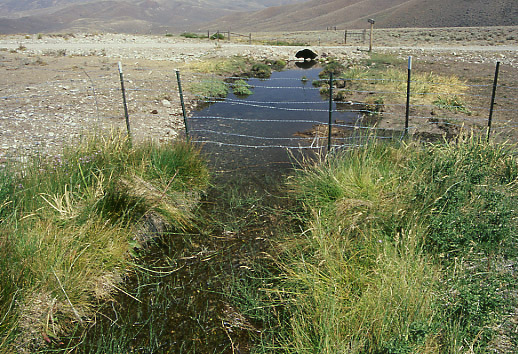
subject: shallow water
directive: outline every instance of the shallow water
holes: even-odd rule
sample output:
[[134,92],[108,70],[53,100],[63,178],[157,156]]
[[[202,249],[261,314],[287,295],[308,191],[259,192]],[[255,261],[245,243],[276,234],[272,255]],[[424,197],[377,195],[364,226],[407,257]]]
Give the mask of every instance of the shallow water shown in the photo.
[[[327,125],[329,120],[329,99],[321,95],[318,87],[313,87],[312,82],[319,79],[320,68],[305,69],[292,69],[273,73],[269,79],[252,78],[247,81],[252,87],[253,94],[247,97],[238,97],[231,92],[225,100],[215,101],[204,108],[194,112],[188,122],[193,140],[204,144],[204,148],[212,158],[218,158],[221,164],[224,156],[231,158],[226,163],[246,166],[277,162],[286,162],[289,158],[288,150],[297,153],[303,150],[320,150],[327,147],[327,137],[301,137],[294,134],[308,131],[316,125]],[[332,122],[338,121],[342,124],[354,124],[360,119],[360,113],[351,111],[354,107],[332,102]],[[333,145],[340,142],[333,140]]]

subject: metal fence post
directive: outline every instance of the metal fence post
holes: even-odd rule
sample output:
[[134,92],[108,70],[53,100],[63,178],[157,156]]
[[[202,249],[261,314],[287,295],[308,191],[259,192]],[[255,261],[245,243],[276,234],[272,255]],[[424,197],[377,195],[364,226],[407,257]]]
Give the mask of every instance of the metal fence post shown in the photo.
[[131,139],[129,116],[127,105],[125,90],[123,75],[122,66],[121,62],[119,60],[118,65],[119,72],[121,87],[122,95],[123,99],[123,103],[125,115],[126,124],[128,137]]
[[332,126],[332,118],[333,90],[333,74],[331,71],[329,81],[329,109],[328,130],[328,136],[327,153],[329,153],[331,148],[331,144]]
[[408,135],[409,125],[409,120],[410,104],[411,84],[411,78],[412,60],[412,56],[408,56],[408,65],[407,86],[407,91],[406,106],[405,121],[405,125],[404,136]]
[[496,65],[495,73],[494,77],[492,94],[488,122],[488,126],[487,141],[489,141],[490,137],[491,130],[492,124],[492,119],[494,108],[496,93],[496,92],[498,81],[499,72],[500,62],[497,62]]
[[185,129],[187,139],[189,139],[189,132],[187,122],[187,115],[185,106],[184,101],[183,93],[181,83],[180,73],[177,69],[176,72],[178,87],[181,105]]

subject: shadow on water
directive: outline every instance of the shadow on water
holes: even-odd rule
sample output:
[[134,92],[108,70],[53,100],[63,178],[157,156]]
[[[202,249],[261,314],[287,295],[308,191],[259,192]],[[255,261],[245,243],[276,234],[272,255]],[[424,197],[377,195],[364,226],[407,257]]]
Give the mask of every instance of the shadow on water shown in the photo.
[[[293,170],[295,160],[323,153],[322,148],[293,149],[299,146],[310,146],[317,143],[313,138],[296,134],[311,130],[315,125],[326,123],[328,119],[328,103],[310,83],[318,78],[319,69],[312,68],[305,71],[295,70],[274,73],[270,80],[250,79],[254,94],[245,100],[232,94],[223,102],[214,103],[195,113],[189,121],[194,140],[200,141],[213,171],[213,185],[201,202],[197,212],[197,226],[187,232],[171,232],[156,239],[149,249],[140,251],[144,256],[113,301],[106,304],[96,318],[96,323],[74,351],[82,353],[249,353],[251,344],[251,336],[260,332],[260,325],[250,321],[233,307],[229,290],[232,279],[253,270],[255,260],[270,249],[271,236],[298,227],[289,212],[291,200],[286,196],[285,179]],[[358,119],[358,112],[336,112],[335,119],[354,124]]]

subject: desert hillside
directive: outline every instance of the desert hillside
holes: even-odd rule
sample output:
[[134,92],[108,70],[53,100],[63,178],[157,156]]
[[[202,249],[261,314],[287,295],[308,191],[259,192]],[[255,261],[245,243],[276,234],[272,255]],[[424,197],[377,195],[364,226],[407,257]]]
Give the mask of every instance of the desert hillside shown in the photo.
[[304,0],[194,0],[190,1],[186,0],[5,0],[0,3],[0,33],[33,33],[59,31],[77,32],[84,31],[98,31],[132,33],[158,33],[182,31],[226,15],[243,12],[251,12],[263,9],[275,5],[284,5]]
[[252,13],[228,16],[208,24],[208,27],[232,28],[236,30],[261,31],[292,30],[311,30],[324,29],[328,27],[349,28],[364,28],[368,26],[367,19],[372,18],[376,20],[376,26],[385,28],[404,27],[452,27],[505,26],[518,24],[518,2],[514,0],[404,0],[311,0],[303,3],[274,7]]
[[477,27],[518,25],[518,0],[308,0],[234,0],[75,0],[4,0],[0,5],[0,33],[82,32],[98,31],[130,33],[159,33],[204,30],[228,30],[252,32],[257,31],[318,30],[330,27],[345,28],[364,28],[368,26],[367,19],[372,18],[376,20],[376,26],[383,28],[406,27]]

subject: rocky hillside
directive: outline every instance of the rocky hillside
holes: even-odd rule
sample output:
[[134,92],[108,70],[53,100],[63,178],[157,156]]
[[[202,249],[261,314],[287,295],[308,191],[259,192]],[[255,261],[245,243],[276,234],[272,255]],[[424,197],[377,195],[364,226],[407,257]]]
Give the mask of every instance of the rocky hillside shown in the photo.
[[284,5],[304,0],[185,0],[5,0],[0,3],[0,33],[32,33],[58,31],[99,31],[137,33],[161,33],[169,31],[182,31],[223,16],[245,11],[249,12],[263,9],[273,5]]
[[248,32],[257,31],[309,30],[327,29],[327,27],[348,28],[368,28],[367,18],[375,18],[377,27],[469,27],[518,25],[518,0],[308,0],[167,0],[3,0],[0,4],[0,33],[30,33],[63,31],[74,32],[84,32],[99,31],[133,33],[157,33],[205,30],[229,29]]
[[300,4],[274,7],[252,13],[228,16],[206,25],[210,27],[232,28],[237,30],[250,31],[305,30],[325,29],[331,26],[341,28],[364,28],[368,26],[367,19],[372,18],[376,20],[376,26],[388,28],[397,27],[452,27],[505,26],[518,24],[518,0],[361,0],[311,0]]

